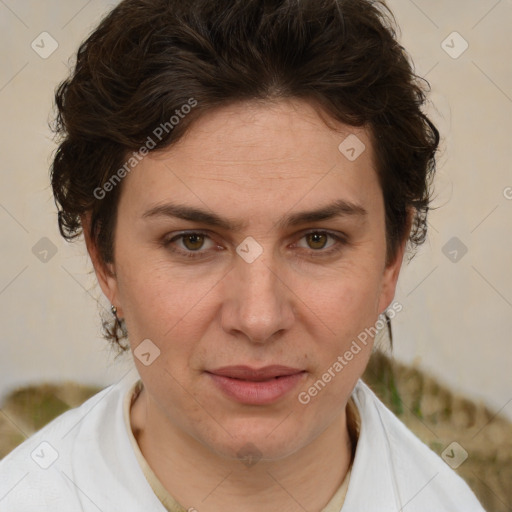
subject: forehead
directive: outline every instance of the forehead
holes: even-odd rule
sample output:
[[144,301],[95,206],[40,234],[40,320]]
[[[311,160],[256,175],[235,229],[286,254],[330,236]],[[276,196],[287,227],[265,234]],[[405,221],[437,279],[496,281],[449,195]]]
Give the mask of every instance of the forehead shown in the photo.
[[328,159],[334,163],[340,158],[340,144],[347,138],[364,145],[369,150],[366,156],[366,164],[370,163],[372,150],[369,134],[365,128],[353,127],[336,122],[311,104],[300,100],[282,100],[278,102],[251,102],[237,103],[210,111],[204,115],[192,126],[187,135],[180,140],[171,151],[199,163],[213,162],[227,168],[241,164],[260,170],[260,177],[266,172],[273,178],[276,170],[285,170],[287,162],[297,176],[303,166],[296,163],[318,162],[318,166],[310,171],[321,174],[324,170],[320,168]]
[[267,103],[256,102],[232,104],[206,113],[193,124],[182,139],[167,149],[152,153],[144,159],[126,179],[126,195],[130,195],[130,204],[143,206],[177,198],[185,200],[189,203],[227,211],[231,207],[241,207],[249,215],[257,211],[270,213],[272,209],[290,208],[299,201],[304,209],[341,199],[357,204],[365,204],[371,209],[380,190],[374,166],[372,142],[368,130],[347,126],[330,119],[327,125],[312,104],[298,100]]

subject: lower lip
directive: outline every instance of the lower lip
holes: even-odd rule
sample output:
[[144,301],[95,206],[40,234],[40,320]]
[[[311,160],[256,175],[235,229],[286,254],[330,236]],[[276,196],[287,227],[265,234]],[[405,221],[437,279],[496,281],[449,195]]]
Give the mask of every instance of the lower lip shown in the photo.
[[208,373],[216,385],[226,395],[232,399],[245,404],[260,405],[270,404],[278,400],[288,393],[300,383],[304,377],[306,372],[302,372],[295,374],[258,382],[254,381],[247,381]]

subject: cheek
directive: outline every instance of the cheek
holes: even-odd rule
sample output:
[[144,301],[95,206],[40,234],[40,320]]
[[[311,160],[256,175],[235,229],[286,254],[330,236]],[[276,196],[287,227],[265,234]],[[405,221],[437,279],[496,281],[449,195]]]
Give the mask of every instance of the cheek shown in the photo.
[[[323,335],[312,337],[315,342],[315,356],[316,362],[314,374],[308,383],[308,387],[318,382],[312,393],[317,393],[322,390],[316,404],[336,408],[341,396],[345,396],[353,387],[365,369],[373,347],[373,339],[370,328],[374,326],[378,318],[378,311],[380,280],[375,268],[371,271],[353,267],[349,270],[345,269],[343,276],[331,280],[328,286],[310,283],[310,297],[316,297],[315,308],[311,303],[311,308],[325,326],[322,330]],[[310,321],[319,323],[314,314],[309,312]]]
[[305,302],[318,317],[322,319],[329,331],[334,334],[337,340],[346,340],[350,337],[356,336],[360,330],[375,322],[378,313],[380,286],[380,280],[374,266],[367,269],[353,265],[341,270],[335,277],[319,282],[309,282],[302,284],[304,296],[309,298]]
[[[206,286],[202,286],[197,282],[193,285],[185,280],[155,267],[134,273],[119,272],[120,288],[131,348],[134,353],[134,361],[142,380],[155,397],[161,397],[161,389],[175,398],[165,406],[169,411],[191,406],[183,392],[182,385],[187,386],[191,377],[192,363],[197,346],[197,340],[201,339],[206,325],[211,321],[211,312],[206,309],[207,302],[204,298]],[[155,351],[158,355],[150,365],[146,365],[143,358],[139,358],[137,349],[143,340],[151,340],[149,352]]]
[[139,337],[148,337],[153,336],[157,339],[165,339],[173,336],[173,332],[183,329],[183,320],[192,314],[205,313],[203,300],[214,288],[218,277],[212,273],[198,276],[186,271],[171,267],[168,262],[156,261],[148,257],[144,258],[131,258],[127,253],[127,257],[118,262],[118,282],[120,298],[127,320],[129,331]]
[[[378,317],[378,288],[375,279],[353,273],[350,279],[333,281],[330,287],[317,295],[317,305],[321,313],[319,317],[326,328],[322,329],[323,335],[312,337],[315,344],[313,360],[314,366],[312,374],[301,390],[298,402],[308,405],[307,410],[311,407],[326,420],[335,416],[340,411],[354,386],[366,368],[373,346],[373,338],[368,333],[368,329],[375,324]],[[319,323],[314,314],[310,312],[309,317],[311,322]]]

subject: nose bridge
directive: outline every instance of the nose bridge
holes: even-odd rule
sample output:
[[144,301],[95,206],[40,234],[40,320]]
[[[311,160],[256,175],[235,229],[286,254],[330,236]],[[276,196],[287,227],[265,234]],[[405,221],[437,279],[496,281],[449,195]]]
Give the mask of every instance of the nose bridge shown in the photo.
[[279,277],[271,258],[266,254],[249,263],[240,258],[236,262],[232,273],[230,286],[231,290],[231,300],[227,301],[223,313],[223,319],[224,329],[232,332],[236,331],[244,333],[252,342],[262,343],[268,340],[277,332],[288,329],[293,321],[293,313],[289,293]]
[[[250,298],[275,299],[277,291],[276,289],[279,281],[275,272],[270,268],[272,268],[267,259],[265,261],[263,258],[258,261],[248,264],[246,263],[239,265],[240,269],[240,280],[245,286],[248,292]],[[265,300],[258,301],[265,305]]]

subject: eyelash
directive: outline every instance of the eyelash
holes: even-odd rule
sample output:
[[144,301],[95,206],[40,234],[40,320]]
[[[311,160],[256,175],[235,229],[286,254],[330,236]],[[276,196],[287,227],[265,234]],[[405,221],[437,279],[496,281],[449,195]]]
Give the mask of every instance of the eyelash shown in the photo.
[[[173,242],[177,241],[191,235],[199,235],[211,239],[208,233],[200,231],[189,231],[187,232],[183,232],[169,239],[164,239],[162,245],[172,252],[187,258],[196,259],[205,257],[205,251],[198,250],[194,251],[177,249],[173,246]],[[337,243],[333,244],[332,247],[326,250],[321,249],[308,251],[312,257],[327,257],[339,252],[348,244],[348,242],[345,237],[331,233],[331,232],[319,230],[313,230],[305,233],[301,236],[299,240],[313,234],[325,235],[335,240]]]

